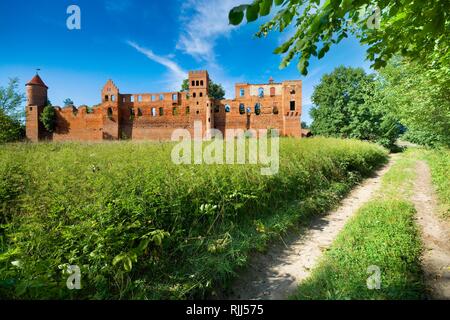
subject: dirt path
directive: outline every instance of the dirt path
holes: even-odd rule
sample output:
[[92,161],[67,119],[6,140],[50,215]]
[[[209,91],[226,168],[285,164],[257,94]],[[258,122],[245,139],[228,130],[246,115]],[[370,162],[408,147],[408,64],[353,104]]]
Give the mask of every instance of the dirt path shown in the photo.
[[431,175],[428,165],[423,161],[419,161],[416,168],[417,176],[414,186],[414,193],[412,199],[415,205],[417,212],[417,222],[421,231],[422,239],[424,246],[424,252],[422,258],[422,267],[424,271],[428,297],[432,299],[450,299],[450,225],[436,216],[437,208],[437,204],[431,179]]
[[251,260],[249,268],[232,284],[232,294],[225,297],[227,299],[269,299],[274,300],[285,299],[295,291],[299,282],[307,278],[311,270],[323,253],[330,245],[352,215],[365,203],[369,201],[374,193],[381,186],[381,178],[389,169],[398,156],[394,155],[388,164],[373,177],[366,180],[352,191],[342,202],[338,208],[324,216],[315,218],[307,228],[293,232],[280,243],[271,247],[267,253],[254,255]]

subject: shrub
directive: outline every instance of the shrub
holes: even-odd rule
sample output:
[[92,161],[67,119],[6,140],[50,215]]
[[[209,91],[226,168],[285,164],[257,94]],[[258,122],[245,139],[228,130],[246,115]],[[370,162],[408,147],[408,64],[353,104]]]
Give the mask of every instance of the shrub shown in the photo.
[[54,107],[49,105],[50,106],[46,106],[40,116],[40,120],[48,132],[53,132],[55,128],[56,122],[56,113]]
[[17,120],[10,117],[6,115],[0,109],[0,143],[12,142],[20,140],[24,138],[25,134],[25,129],[23,125]]

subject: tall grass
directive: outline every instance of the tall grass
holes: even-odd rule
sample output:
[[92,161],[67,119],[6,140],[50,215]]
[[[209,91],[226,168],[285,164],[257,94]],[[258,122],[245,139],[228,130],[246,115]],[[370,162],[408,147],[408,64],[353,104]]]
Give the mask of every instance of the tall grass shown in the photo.
[[440,201],[442,216],[447,219],[450,219],[450,149],[443,149],[437,150],[429,150],[426,154],[426,159],[430,166],[432,177],[433,183],[435,187]]
[[[382,188],[376,195],[375,199],[364,205],[347,224],[311,274],[311,276],[299,285],[298,290],[294,298],[303,300],[334,299],[419,299],[424,298],[424,286],[420,264],[420,258],[422,246],[417,228],[415,224],[415,208],[409,199],[412,193],[413,184],[416,177],[415,168],[420,151],[412,149],[406,152],[388,172],[383,178]],[[372,266],[379,267],[381,283],[378,289],[368,287],[368,278],[374,276],[373,271],[368,269]]]
[[[336,203],[361,177],[369,174],[387,158],[386,151],[374,145],[357,141],[319,138],[310,140],[281,139],[280,152],[280,172],[273,176],[260,175],[260,165],[176,165],[171,162],[170,154],[173,145],[169,143],[39,144],[17,144],[0,146],[0,197],[2,213],[0,231],[0,296],[9,298],[116,299],[173,299],[202,298],[218,286],[226,285],[238,268],[246,265],[249,254],[255,250],[263,250],[268,242],[299,222],[306,221],[312,215],[320,213]],[[63,272],[67,265],[78,265],[81,269],[82,289],[70,291],[66,287],[67,274]]]

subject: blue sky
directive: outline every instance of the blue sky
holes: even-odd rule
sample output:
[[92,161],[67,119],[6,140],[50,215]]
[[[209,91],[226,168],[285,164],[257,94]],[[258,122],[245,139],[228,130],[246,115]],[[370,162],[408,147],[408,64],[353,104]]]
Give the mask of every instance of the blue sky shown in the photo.
[[[365,50],[356,39],[346,39],[333,49],[321,60],[311,60],[308,77],[302,77],[296,68],[296,61],[282,71],[278,67],[282,57],[272,51],[292,34],[292,29],[282,33],[273,33],[268,38],[260,39],[253,37],[260,23],[256,22],[236,27],[230,26],[227,19],[229,8],[251,0],[70,0],[46,0],[34,1],[2,0],[0,4],[0,35],[3,43],[0,52],[0,86],[6,85],[9,77],[19,77],[22,90],[25,83],[33,77],[36,68],[41,68],[41,76],[49,87],[49,97],[54,105],[61,105],[63,100],[69,97],[77,104],[95,105],[100,101],[100,91],[107,79],[112,78],[122,93],[138,93],[179,90],[183,78],[188,70],[207,69],[212,79],[225,87],[228,97],[234,96],[234,82],[262,83],[267,81],[271,75],[276,81],[303,79],[303,120],[310,122],[308,111],[311,103],[310,96],[324,73],[328,73],[341,64],[369,69],[370,62],[365,61]],[[81,10],[81,30],[68,30],[66,25],[68,5],[77,4]]]

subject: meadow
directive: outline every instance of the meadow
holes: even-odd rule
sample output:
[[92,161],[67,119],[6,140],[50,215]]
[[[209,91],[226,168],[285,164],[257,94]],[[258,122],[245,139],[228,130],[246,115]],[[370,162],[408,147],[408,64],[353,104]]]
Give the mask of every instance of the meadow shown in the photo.
[[[390,300],[421,299],[425,298],[420,259],[422,251],[422,246],[415,220],[416,211],[414,205],[409,199],[412,193],[413,183],[416,177],[415,167],[417,158],[421,157],[422,151],[413,149],[405,152],[383,178],[382,186],[374,198],[358,210],[356,214],[346,225],[309,277],[299,285],[297,294],[292,298],[302,300],[342,300],[355,299],[360,300],[385,299]],[[377,291],[367,286],[369,277],[379,276],[380,286]],[[367,267],[376,265],[378,276]]]
[[[379,146],[361,141],[320,138],[298,140],[280,139],[280,166],[278,174],[270,176],[260,175],[260,165],[174,165],[171,160],[172,143],[129,142],[94,144],[76,143],[3,144],[0,150],[0,297],[18,299],[182,299],[211,297],[217,288],[225,288],[240,269],[245,267],[252,252],[264,251],[270,241],[278,239],[288,230],[333,207],[359,181],[387,161],[387,151]],[[67,275],[64,271],[68,265],[78,265],[81,271],[81,290],[68,290],[66,286]]]
[[440,204],[440,213],[443,218],[449,220],[450,218],[450,151],[447,147],[435,150],[428,150],[425,154],[425,159],[428,163],[430,167],[432,178]]
[[[424,249],[416,221],[416,210],[411,198],[413,194],[413,183],[418,174],[415,169],[418,160],[428,161],[440,211],[436,213],[443,219],[450,219],[450,182],[449,178],[450,160],[450,153],[448,149],[413,148],[404,152],[396,163],[383,178],[383,185],[375,198],[361,208],[353,219],[348,223],[314,270],[309,278],[299,285],[297,294],[291,298],[304,300],[327,299],[423,299],[427,298],[421,265],[421,256]],[[381,285],[380,290],[369,290],[366,285],[366,280],[370,274],[366,268],[371,265],[379,266]]]

